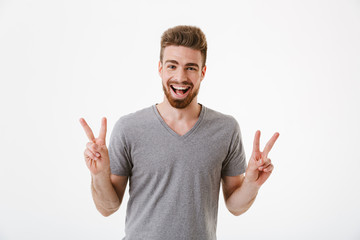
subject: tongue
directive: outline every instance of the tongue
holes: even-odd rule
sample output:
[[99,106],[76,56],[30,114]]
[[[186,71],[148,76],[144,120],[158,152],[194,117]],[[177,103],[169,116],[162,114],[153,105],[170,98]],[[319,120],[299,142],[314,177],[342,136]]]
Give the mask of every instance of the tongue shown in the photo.
[[185,94],[184,93],[184,90],[176,90],[176,94],[181,95]]

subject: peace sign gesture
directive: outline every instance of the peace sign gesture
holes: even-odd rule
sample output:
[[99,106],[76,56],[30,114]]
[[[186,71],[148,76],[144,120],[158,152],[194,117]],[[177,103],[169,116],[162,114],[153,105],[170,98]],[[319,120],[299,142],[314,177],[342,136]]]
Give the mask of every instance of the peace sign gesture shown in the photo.
[[271,161],[268,157],[268,155],[278,137],[279,137],[279,133],[275,133],[265,146],[265,147],[262,153],[259,148],[260,144],[260,131],[258,130],[255,135],[254,140],[253,146],[253,150],[246,173],[247,181],[257,183],[255,184],[259,187],[267,180],[271,173],[274,167]]
[[107,128],[107,121],[105,117],[102,120],[99,137],[95,138],[91,129],[83,118],[80,118],[80,123],[84,129],[87,136],[90,141],[86,144],[86,148],[84,152],[84,156],[86,164],[90,171],[92,175],[96,175],[100,173],[104,173],[109,174],[110,172],[110,164],[108,152],[105,141]]

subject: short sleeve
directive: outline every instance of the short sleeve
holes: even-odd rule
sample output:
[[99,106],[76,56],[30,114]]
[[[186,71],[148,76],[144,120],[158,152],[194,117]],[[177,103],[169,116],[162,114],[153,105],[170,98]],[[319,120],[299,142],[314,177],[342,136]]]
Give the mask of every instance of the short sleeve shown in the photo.
[[234,118],[235,122],[234,131],[232,135],[232,138],[230,144],[228,153],[224,161],[223,160],[221,175],[224,176],[236,176],[245,173],[246,169],[247,166],[245,153],[241,135],[240,128],[238,123]]
[[111,173],[116,175],[123,176],[131,176],[132,163],[126,142],[126,138],[124,132],[123,126],[120,118],[116,123],[111,134],[109,146],[108,150],[109,152],[110,165]]

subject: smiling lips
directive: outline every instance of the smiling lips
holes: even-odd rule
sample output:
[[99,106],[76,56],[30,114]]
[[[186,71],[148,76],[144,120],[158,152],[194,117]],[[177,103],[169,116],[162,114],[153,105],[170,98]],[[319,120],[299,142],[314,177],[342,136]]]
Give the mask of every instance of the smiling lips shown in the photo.
[[172,91],[176,97],[184,98],[185,97],[188,95],[189,91],[188,90],[192,87],[188,86],[184,86],[174,85],[170,85],[170,87],[172,90]]

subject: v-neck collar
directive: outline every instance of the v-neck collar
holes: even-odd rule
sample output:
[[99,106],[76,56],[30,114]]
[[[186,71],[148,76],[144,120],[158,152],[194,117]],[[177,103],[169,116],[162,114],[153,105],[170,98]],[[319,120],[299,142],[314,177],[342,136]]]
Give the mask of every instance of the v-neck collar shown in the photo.
[[186,138],[190,135],[197,129],[204,117],[206,111],[206,107],[199,103],[201,106],[201,111],[198,119],[194,126],[187,132],[183,135],[180,135],[177,133],[172,129],[171,129],[161,116],[156,106],[157,104],[157,103],[152,106],[152,107],[156,116],[160,122],[169,133],[177,138],[181,139],[185,139]]

